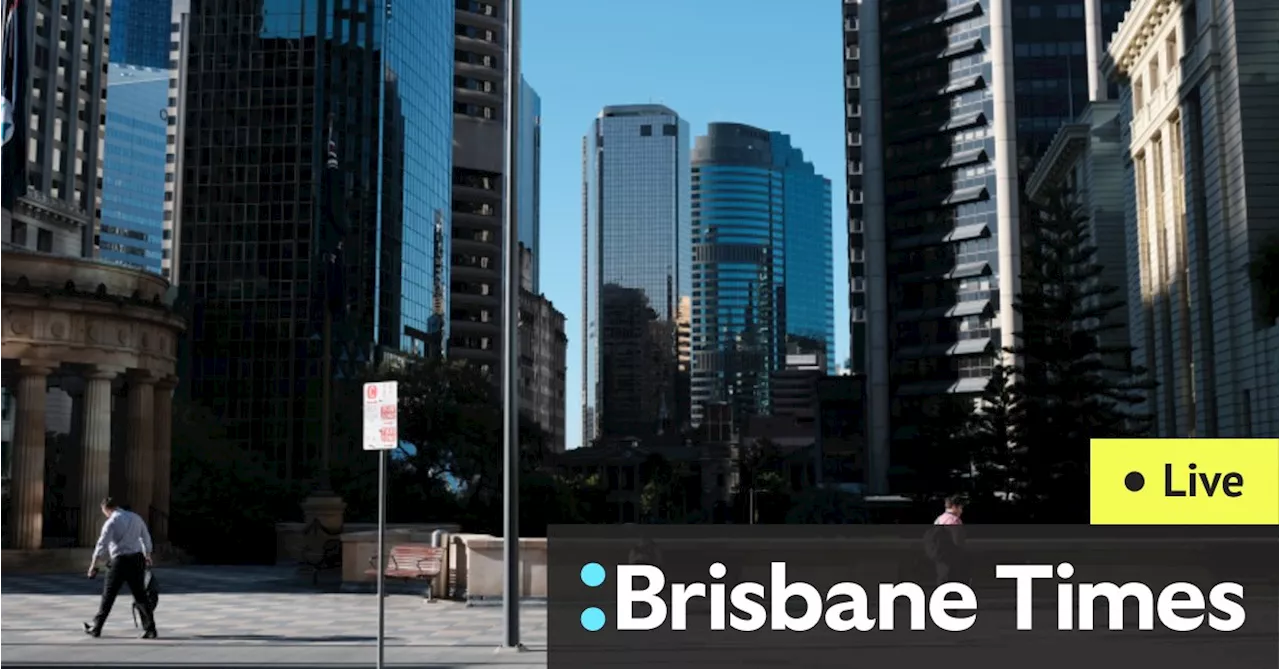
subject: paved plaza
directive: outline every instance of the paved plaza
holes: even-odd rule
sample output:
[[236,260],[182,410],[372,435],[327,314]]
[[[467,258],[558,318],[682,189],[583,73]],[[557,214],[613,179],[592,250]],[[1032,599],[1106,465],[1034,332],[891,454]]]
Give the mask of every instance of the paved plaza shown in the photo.
[[[38,667],[285,666],[308,667],[374,666],[377,623],[376,595],[336,593],[333,588],[315,587],[289,569],[270,567],[159,567],[156,572],[162,591],[157,617],[160,640],[137,640],[126,587],[99,639],[83,635],[80,624],[94,615],[103,582],[70,575],[13,575],[0,579],[0,655],[5,667]],[[468,606],[452,601],[425,602],[420,595],[397,594],[387,597],[385,660],[392,667],[541,667],[546,665],[546,607],[532,603],[522,607],[522,652],[496,650],[502,638],[502,606]]]

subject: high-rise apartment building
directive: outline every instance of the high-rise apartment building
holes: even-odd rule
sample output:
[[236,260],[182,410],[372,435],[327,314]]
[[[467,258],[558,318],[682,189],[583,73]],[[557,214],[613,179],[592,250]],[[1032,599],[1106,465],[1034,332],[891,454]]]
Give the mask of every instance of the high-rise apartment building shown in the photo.
[[685,426],[688,385],[680,370],[680,304],[691,288],[691,261],[689,127],[675,112],[661,104],[606,106],[591,124],[583,140],[583,445],[599,438],[644,438],[677,432]]
[[1275,438],[1278,432],[1277,372],[1278,363],[1275,300],[1250,274],[1250,265],[1269,246],[1274,251],[1279,224],[1276,198],[1277,4],[1260,0],[1172,2],[1168,0],[1136,0],[1111,42],[1105,67],[1113,79],[1124,83],[1120,96],[1122,143],[1126,148],[1125,176],[1130,319],[1135,363],[1146,368],[1157,385],[1149,392],[1147,410],[1155,416],[1154,437]]
[[783,366],[788,343],[803,343],[805,347],[822,349],[824,360],[834,359],[834,320],[830,222],[831,200],[830,181],[818,174],[786,135],[740,124],[712,123],[705,136],[698,137],[692,153],[692,240],[693,258],[691,422],[698,426],[705,404],[730,404],[740,425],[750,416],[771,414],[771,374]]
[[[508,19],[504,14],[506,3],[501,0],[458,0],[453,19],[455,33],[453,91],[454,135],[452,206],[453,211],[450,357],[472,361],[498,381],[501,377],[503,266],[503,172],[506,147],[503,116],[506,84],[504,36]],[[537,176],[521,174],[521,146],[536,151],[537,136],[519,136],[511,148],[518,236],[525,241],[525,224],[536,225],[536,212],[525,211],[520,204],[536,204]],[[516,133],[537,125],[523,122],[521,101],[536,105],[536,94],[520,80],[512,83]],[[518,17],[520,2],[512,2]]]
[[522,412],[542,429],[547,440],[545,447],[552,452],[563,452],[566,447],[565,421],[567,342],[564,316],[544,295],[522,290],[520,309],[520,372],[519,393]]
[[40,251],[91,258],[97,257],[96,239],[100,217],[104,126],[106,121],[107,72],[110,4],[105,0],[32,0],[16,4],[14,31],[17,49],[14,98],[16,127],[12,138],[5,146],[5,200],[2,231],[4,241]]
[[[1001,0],[918,0],[903,3],[845,0],[846,86],[849,123],[850,290],[853,372],[867,374],[869,464],[874,487],[884,488],[890,459],[911,466],[910,444],[920,423],[944,399],[981,391],[997,351],[1009,345],[1020,318],[1012,308],[1020,271],[1018,213],[1034,168],[1064,124],[1083,119],[1087,102],[1115,97],[1098,77],[1090,45],[1105,43],[1130,7],[1129,2],[1056,3]],[[1132,271],[1125,258],[1114,252],[1115,212],[1102,212],[1095,224],[1106,279]],[[1103,107],[1095,107],[1084,122],[1105,125]],[[1088,174],[1062,181],[1083,189]]]
[[1014,107],[1013,26],[1008,0],[882,2],[878,0],[845,0],[846,101],[848,117],[850,291],[853,371],[866,375],[868,406],[867,482],[873,494],[887,490],[890,461],[911,465],[913,440],[921,421],[937,414],[943,402],[984,390],[1002,347],[1011,346],[1018,327],[1014,304],[1020,272],[1016,119]]
[[169,66],[172,10],[172,0],[111,0],[111,29],[110,62],[166,70]]
[[168,127],[169,70],[110,63],[108,75],[109,102],[104,147],[102,212],[98,250],[102,259],[160,273],[162,269],[162,243],[164,227],[165,158],[167,150],[166,138]]
[[[447,333],[447,298],[437,292],[447,284],[452,120],[452,7],[444,3],[398,2],[389,13],[383,0],[360,0],[340,5],[309,2],[233,3],[179,0],[175,5],[173,105],[170,110],[171,178],[165,197],[171,205],[174,277],[193,297],[191,368],[185,373],[193,395],[212,407],[233,436],[263,452],[282,476],[298,480],[312,474],[321,443],[322,323],[318,270],[323,207],[341,201],[350,228],[342,239],[348,313],[333,323],[334,374],[349,376],[384,353],[435,353]],[[336,161],[341,191],[335,200],[320,188],[327,161]]]

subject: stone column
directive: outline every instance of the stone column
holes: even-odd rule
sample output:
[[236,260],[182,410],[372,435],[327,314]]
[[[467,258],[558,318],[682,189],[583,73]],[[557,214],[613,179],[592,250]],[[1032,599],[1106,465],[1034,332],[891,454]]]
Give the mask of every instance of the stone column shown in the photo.
[[30,550],[41,548],[43,533],[43,518],[45,486],[46,410],[48,375],[56,368],[55,364],[43,361],[29,362],[24,361],[18,369],[18,381],[13,449],[12,453],[11,514],[9,521],[13,529],[14,544],[17,549]]
[[159,512],[151,520],[151,533],[156,544],[167,542],[171,487],[172,437],[172,399],[177,380],[172,376],[163,378],[156,383],[153,400],[154,406],[154,429],[155,463],[152,506]]
[[155,468],[154,438],[154,377],[145,370],[129,370],[128,411],[126,464],[126,496],[123,502],[129,504],[134,512],[149,520]]
[[82,412],[82,455],[80,473],[80,496],[81,504],[79,517],[78,544],[83,547],[91,547],[95,545],[105,519],[99,511],[99,502],[110,493],[110,476],[112,393],[112,381],[125,370],[121,368],[98,366],[89,369],[85,376],[85,387]]

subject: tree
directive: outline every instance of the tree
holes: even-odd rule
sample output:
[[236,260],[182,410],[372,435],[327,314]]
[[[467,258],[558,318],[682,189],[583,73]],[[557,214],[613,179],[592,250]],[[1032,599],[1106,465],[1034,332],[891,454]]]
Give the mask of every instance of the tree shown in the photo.
[[767,438],[743,444],[738,463],[739,481],[734,502],[736,516],[742,523],[782,523],[790,509],[790,496],[784,455],[777,445]]
[[[392,499],[396,499],[402,521],[451,520],[460,523],[470,531],[500,533],[503,510],[502,502],[504,421],[499,391],[488,375],[467,361],[447,360],[431,357],[414,357],[398,367],[381,369],[374,375],[380,380],[398,381],[400,439],[407,445],[397,459]],[[535,495],[525,507],[534,508],[550,499],[565,500],[566,482],[550,480],[540,472],[546,457],[546,435],[528,415],[519,417],[523,493]],[[543,514],[552,519],[572,516],[568,511]]]
[[973,428],[972,415],[974,410],[973,401],[962,396],[944,396],[926,404],[923,411],[925,420],[921,421],[915,435],[908,440],[904,461],[912,471],[910,491],[921,499],[940,499],[969,487],[974,460],[975,443],[972,434]]
[[692,473],[687,463],[681,462],[672,463],[660,455],[655,454],[649,458],[642,470],[647,472],[647,476],[641,491],[641,516],[649,522],[658,522],[669,523],[686,521],[690,511],[689,481]]
[[1016,467],[1015,450],[1017,446],[1016,421],[1017,402],[1008,369],[1002,365],[997,365],[970,421],[970,437],[972,458],[975,472],[970,493],[973,502],[984,505],[1003,504],[1017,496],[1016,483],[1022,478]]
[[268,563],[274,559],[276,521],[298,515],[298,501],[304,494],[303,488],[283,482],[269,470],[260,456],[230,439],[217,419],[204,407],[175,397],[173,416],[172,494],[169,523],[171,541],[199,561],[209,563]]
[[1149,387],[1143,370],[1131,366],[1129,342],[1115,342],[1109,334],[1121,326],[1114,314],[1125,304],[1114,296],[1119,289],[1100,281],[1102,267],[1095,261],[1096,249],[1089,240],[1088,221],[1066,193],[1060,192],[1027,207],[1031,218],[1023,258],[1022,290],[1014,306],[1022,317],[1022,328],[1010,350],[1020,365],[1009,391],[1014,399],[1010,416],[1012,439],[1022,493],[1021,502],[1030,505],[1039,521],[1087,519],[1089,439],[1142,436],[1150,418],[1138,410]]
[[862,498],[858,495],[837,489],[824,487],[806,489],[792,498],[792,505],[784,520],[788,524],[848,524],[863,523],[867,520]]

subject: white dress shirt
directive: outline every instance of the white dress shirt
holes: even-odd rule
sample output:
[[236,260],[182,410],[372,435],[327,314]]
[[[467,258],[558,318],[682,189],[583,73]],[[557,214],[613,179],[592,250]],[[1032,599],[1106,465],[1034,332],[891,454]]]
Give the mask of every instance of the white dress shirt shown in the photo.
[[140,553],[146,556],[152,553],[152,540],[145,522],[138,514],[118,508],[108,518],[104,524],[93,554],[92,560],[95,562],[106,554],[112,561],[120,556]]

